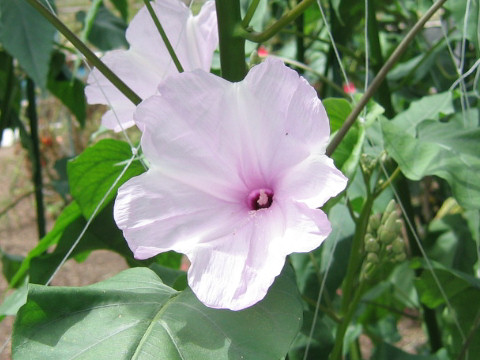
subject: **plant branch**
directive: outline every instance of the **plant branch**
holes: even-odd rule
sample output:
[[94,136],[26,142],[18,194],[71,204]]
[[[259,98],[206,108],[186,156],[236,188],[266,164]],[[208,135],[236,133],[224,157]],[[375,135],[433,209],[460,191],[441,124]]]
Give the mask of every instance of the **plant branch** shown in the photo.
[[43,190],[42,169],[40,155],[38,127],[38,118],[36,108],[36,104],[35,85],[32,79],[27,78],[27,96],[28,102],[27,111],[27,115],[30,125],[30,134],[32,149],[30,153],[33,170],[32,179],[34,188],[36,204],[37,226],[39,240],[45,236],[46,232],[46,223],[44,205]]
[[242,27],[246,28],[249,26],[250,22],[252,19],[259,4],[260,0],[253,0],[249,7],[241,24],[243,26]]
[[144,2],[149,12],[151,17],[154,22],[167,49],[179,73],[185,72],[166,34],[149,0],[144,0]]
[[43,5],[37,0],[25,0],[43,16],[61,33],[74,45],[76,49],[80,51],[90,63],[94,66],[134,104],[137,105],[143,100],[114,73],[89,49],[84,42],[81,41],[74,33],[70,31],[56,15],[52,13]]
[[289,11],[288,13],[283,16],[267,29],[261,32],[250,32],[244,28],[241,34],[244,38],[253,42],[259,43],[264,42],[272,37],[277,34],[280,30],[293,21],[298,17],[304,13],[304,11],[316,0],[303,0]]
[[438,9],[440,9],[447,0],[439,0],[429,9],[408,33],[383,66],[375,77],[371,84],[360,100],[350,114],[344,123],[326,149],[326,153],[329,157],[333,153],[356,120],[358,116],[384,80],[391,69],[399,59],[415,36],[422,30],[425,24],[433,15]]

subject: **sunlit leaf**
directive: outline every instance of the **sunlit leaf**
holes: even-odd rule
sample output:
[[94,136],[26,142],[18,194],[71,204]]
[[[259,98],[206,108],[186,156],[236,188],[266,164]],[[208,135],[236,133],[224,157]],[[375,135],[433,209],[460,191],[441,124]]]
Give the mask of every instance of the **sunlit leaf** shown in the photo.
[[17,359],[67,359],[71,358],[99,360],[104,359],[167,359],[171,360],[252,359],[280,359],[285,355],[300,327],[302,315],[302,308],[299,296],[295,289],[294,275],[287,265],[282,275],[278,277],[265,299],[251,308],[238,312],[208,308],[199,302],[190,290],[179,292],[163,284],[154,272],[146,268],[138,268],[127,270],[108,280],[82,288],[31,286],[27,303],[19,312],[15,325],[13,339],[13,357]]
[[[70,189],[72,195],[75,199],[82,210],[82,212],[87,220],[93,214],[96,208],[100,204],[99,211],[116,196],[116,191],[120,185],[132,177],[140,174],[146,170],[138,160],[134,160],[116,184],[115,182],[121,174],[128,162],[132,157],[132,149],[126,142],[110,139],[105,139],[86,149],[83,153],[73,160],[68,163],[68,173]],[[105,195],[110,190],[108,196]],[[103,204],[100,203],[104,199]]]

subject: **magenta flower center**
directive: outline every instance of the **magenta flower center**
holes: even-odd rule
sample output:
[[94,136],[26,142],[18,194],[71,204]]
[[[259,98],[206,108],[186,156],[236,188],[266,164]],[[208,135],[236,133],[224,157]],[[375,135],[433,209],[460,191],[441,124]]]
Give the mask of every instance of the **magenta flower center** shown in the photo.
[[272,190],[268,189],[257,189],[250,192],[248,196],[247,201],[248,205],[251,210],[257,210],[270,207],[272,203],[274,194]]

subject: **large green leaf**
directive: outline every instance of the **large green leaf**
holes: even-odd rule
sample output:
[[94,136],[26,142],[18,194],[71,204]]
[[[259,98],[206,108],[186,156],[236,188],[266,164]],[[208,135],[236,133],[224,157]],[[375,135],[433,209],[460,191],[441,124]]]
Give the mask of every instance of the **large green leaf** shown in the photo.
[[146,268],[129,269],[106,281],[83,288],[31,286],[27,304],[20,310],[14,327],[13,344],[13,359],[90,359],[94,360],[111,359],[165,359],[200,360],[243,359],[270,360],[284,357],[301,325],[302,309],[292,270],[287,266],[282,274],[277,279],[264,300],[251,308],[237,312],[206,308],[189,289],[178,292],[162,283],[155,273]]
[[471,275],[474,275],[474,266],[478,260],[475,241],[471,233],[466,220],[461,214],[449,214],[439,219],[435,219],[429,224],[424,246],[429,258],[441,263],[450,268],[458,270]]
[[140,174],[145,171],[140,161],[134,160],[117,183],[115,182],[122,172],[127,164],[128,160],[132,157],[132,150],[126,142],[110,139],[105,139],[86,149],[83,153],[73,160],[69,162],[67,167],[71,194],[78,203],[86,219],[91,217],[95,210],[109,190],[111,190],[103,202],[99,209],[101,209],[105,206],[115,197],[117,188],[130,178]]
[[[31,6],[25,0],[0,0],[0,41],[2,45],[11,55],[17,59],[19,63],[26,72],[40,87],[45,88],[46,86],[51,53],[53,45],[53,39],[55,32],[55,28],[46,20]],[[46,4],[46,0],[41,1]],[[49,2],[53,5],[53,0]]]
[[[446,309],[442,313],[442,319],[447,335],[445,339],[452,358],[458,358],[460,352],[464,350],[467,356],[464,358],[475,358],[480,352],[480,280],[462,272],[449,269],[439,264],[433,263],[435,276],[434,277],[429,267],[423,266],[424,270],[421,276],[415,283],[421,299],[422,303],[431,308],[436,308],[440,306],[448,305]],[[443,290],[440,290],[436,280],[441,284]]]
[[382,125],[385,147],[389,155],[393,157],[400,167],[405,176],[412,180],[418,180],[428,175],[435,175],[444,179],[448,182],[457,201],[466,208],[480,208],[480,152],[480,127],[473,128],[464,122],[462,118],[455,116],[448,122],[428,119],[439,119],[444,120],[443,114],[453,111],[448,94],[440,94],[435,96],[426,97],[414,104],[400,116],[396,117],[393,121],[383,120]]
[[[88,40],[94,45],[100,49],[105,51],[121,47],[129,47],[125,37],[125,33],[127,26],[124,20],[116,16],[103,5],[103,2],[98,8],[91,28],[88,32]],[[85,12],[82,11],[77,13],[77,20],[83,23],[86,16]]]

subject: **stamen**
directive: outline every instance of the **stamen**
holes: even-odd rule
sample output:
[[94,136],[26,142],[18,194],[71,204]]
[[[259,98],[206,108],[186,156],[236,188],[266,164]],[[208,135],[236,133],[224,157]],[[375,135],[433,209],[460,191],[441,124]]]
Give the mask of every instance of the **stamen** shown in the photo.
[[273,201],[273,191],[269,189],[258,189],[254,190],[248,195],[247,202],[248,205],[251,210],[257,210],[266,208],[270,207]]

